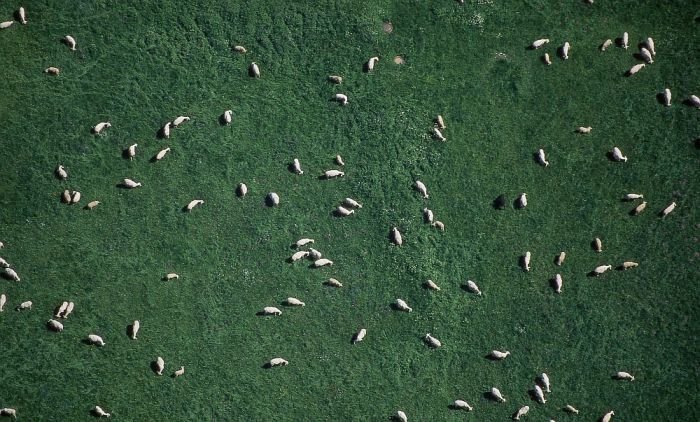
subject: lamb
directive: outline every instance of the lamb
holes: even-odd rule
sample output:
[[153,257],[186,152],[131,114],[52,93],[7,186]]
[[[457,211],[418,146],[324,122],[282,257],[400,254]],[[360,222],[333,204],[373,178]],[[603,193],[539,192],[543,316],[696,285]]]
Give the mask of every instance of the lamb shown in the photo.
[[339,170],[331,169],[333,170],[329,170],[325,171],[324,176],[327,180],[328,179],[339,177],[343,177],[345,174],[345,173]]
[[612,269],[612,265],[602,265],[597,267],[593,270],[593,274],[597,276],[602,274],[611,269]]
[[593,243],[595,252],[597,252],[599,253],[603,251],[601,238],[600,239],[596,237]]
[[642,212],[643,212],[647,205],[647,202],[645,201],[641,203],[636,207],[632,210],[632,215],[638,215]]
[[254,62],[252,62],[249,66],[249,75],[252,77],[256,78],[260,78],[260,70],[258,65]]
[[546,400],[544,396],[544,393],[542,389],[539,385],[535,385],[534,388],[534,395],[537,401],[541,404],[545,404]]
[[468,411],[472,411],[473,407],[469,405],[466,401],[462,400],[455,400],[452,405],[454,409],[458,409]]
[[301,168],[301,166],[299,161],[296,157],[293,161],[292,166],[292,168],[295,174],[302,175],[303,175],[303,171]]
[[237,185],[236,194],[240,197],[245,197],[248,191],[247,185],[244,183],[240,183]]
[[52,66],[45,69],[44,72],[45,73],[52,75],[59,75],[60,73],[60,69]]
[[88,338],[89,343],[102,347],[106,344],[100,336],[94,334],[90,334],[89,333]]
[[228,125],[232,123],[232,110],[225,110],[222,115],[223,121],[226,125]]
[[592,130],[592,127],[588,126],[590,127],[578,127],[576,130],[577,133],[584,134],[590,134]]
[[68,174],[65,169],[62,165],[58,165],[55,171],[57,177],[62,180],[66,180],[68,178]]
[[333,287],[339,288],[343,286],[341,282],[334,278],[329,278],[328,280],[323,283],[328,286]]
[[528,414],[530,408],[526,404],[526,406],[521,407],[515,414],[512,419],[516,421],[519,421],[521,417],[527,415],[527,412]]
[[132,189],[137,187],[141,187],[143,185],[139,182],[135,182],[135,181],[131,179],[125,178],[122,182],[122,186],[126,188]]
[[429,197],[427,189],[424,183],[419,180],[416,180],[414,186],[417,191],[422,195],[424,199],[428,199]]
[[424,338],[424,340],[429,347],[434,348],[438,348],[442,345],[440,341],[429,333],[427,333]]
[[525,193],[521,193],[517,200],[516,204],[519,209],[522,209],[528,206],[527,198],[527,194]]
[[475,294],[479,296],[483,295],[478,286],[475,282],[471,280],[467,280],[467,282],[466,286],[468,291]]
[[349,103],[347,95],[339,93],[338,93],[334,95],[333,99],[338,102],[339,102],[341,106],[344,106],[348,104]]
[[630,76],[634,75],[640,71],[641,69],[645,67],[645,63],[641,63],[636,65],[635,65],[630,68],[627,73],[628,76]]
[[288,365],[290,363],[286,360],[278,357],[279,358],[274,358],[269,361],[267,366],[271,368],[271,367],[284,366]]
[[349,210],[341,206],[338,206],[335,211],[335,214],[342,217],[347,216],[354,214],[354,210]]
[[288,297],[285,301],[284,303],[288,306],[299,306],[304,307],[305,305],[305,303],[296,298],[292,297]]
[[522,257],[522,263],[523,269],[525,272],[529,272],[530,270],[531,251],[527,251],[526,252]]
[[198,199],[196,199],[191,201],[187,204],[186,209],[189,212],[191,212],[195,207],[204,203],[204,200]]
[[175,128],[179,127],[181,125],[190,120],[190,117],[184,116],[178,116],[177,118],[173,120],[172,125]]
[[130,336],[132,340],[137,340],[137,334],[140,328],[140,321],[138,320],[134,320],[131,327],[131,336]]
[[309,256],[309,252],[307,251],[301,251],[294,253],[290,258],[292,262],[295,262],[301,259],[305,258]]
[[541,373],[539,377],[539,380],[541,384],[544,388],[547,393],[550,393],[551,391],[550,385],[550,381],[547,374],[545,373]]
[[490,397],[494,400],[498,401],[499,402],[506,402],[506,400],[498,388],[494,387],[492,387],[490,391]]
[[425,287],[432,290],[439,291],[441,290],[439,286],[434,282],[432,280],[428,279],[424,284]]
[[278,206],[280,202],[280,198],[278,194],[274,192],[270,192],[266,197],[266,202],[268,206]]
[[370,58],[367,63],[366,66],[367,71],[369,72],[373,71],[376,64],[380,60],[378,59],[380,58],[375,56]]
[[676,202],[672,202],[672,203],[662,210],[661,215],[663,217],[665,217],[673,211],[676,207]]
[[133,158],[136,154],[136,147],[139,145],[137,144],[133,144],[127,148],[127,155],[131,161]]
[[563,280],[561,275],[557,273],[554,278],[554,284],[555,292],[560,294],[563,284]]
[[262,314],[268,316],[272,315],[274,316],[278,316],[282,314],[282,311],[276,307],[268,306],[263,309]]
[[347,206],[352,208],[361,209],[362,207],[362,205],[358,202],[353,199],[348,197],[344,199],[343,204]]
[[3,309],[7,301],[7,296],[3,293],[4,294],[0,294],[0,312],[3,312]]
[[171,149],[168,147],[164,149],[163,149],[157,153],[156,157],[155,155],[155,160],[158,161],[162,160],[165,156]]
[[101,134],[106,128],[111,128],[112,126],[110,122],[102,122],[97,124],[92,128],[92,132],[97,135]]
[[623,380],[634,381],[635,377],[629,373],[621,371],[614,374],[613,378],[617,380]]
[[404,300],[396,298],[394,305],[398,310],[408,312],[412,312],[412,309]]
[[354,334],[352,341],[353,344],[356,344],[360,342],[365,338],[367,331],[365,328],[361,328],[356,334]]
[[622,161],[623,162],[627,162],[628,158],[622,154],[621,150],[617,147],[614,147],[611,153],[613,160],[618,162]]
[[162,357],[158,356],[155,362],[155,366],[156,374],[160,376],[162,374],[165,367],[165,363]]
[[399,230],[395,227],[394,226],[391,230],[390,234],[390,238],[393,243],[398,246],[402,246],[403,242],[402,236]]
[[94,201],[89,202],[86,206],[87,209],[91,210],[98,206],[101,202],[96,200]]
[[21,281],[20,278],[17,273],[14,269],[8,267],[4,269],[4,276],[9,279],[13,281],[17,281],[17,282]]
[[185,373],[185,367],[183,366],[181,366],[180,369],[176,370],[173,374],[173,378],[179,377]]
[[546,167],[550,164],[549,163],[546,159],[546,155],[543,149],[539,149],[537,155],[537,159],[540,164]]
[[76,50],[76,46],[77,44],[75,38],[70,35],[66,35],[63,39],[63,40],[70,50],[74,51]]
[[344,166],[345,164],[343,159],[340,155],[336,155],[335,160],[336,164],[340,166]]
[[671,105],[672,95],[670,89],[666,88],[663,93],[662,96],[664,103],[664,104],[666,107],[670,107]]
[[569,404],[568,404],[562,409],[568,413],[575,414],[579,414],[579,410]]
[[538,39],[533,42],[530,47],[532,49],[538,49],[545,45],[545,44],[549,43],[549,39]]
[[108,413],[105,411],[99,406],[95,406],[93,410],[93,413],[98,417],[111,417],[111,413]]
[[59,322],[53,319],[51,319],[47,321],[47,325],[50,330],[57,332],[62,332],[64,328],[62,323]]
[[489,353],[488,357],[494,360],[503,360],[511,354],[509,351],[505,351],[493,350]]
[[316,268],[318,268],[326,266],[332,266],[334,262],[328,259],[323,258],[315,261],[314,260],[313,266]]

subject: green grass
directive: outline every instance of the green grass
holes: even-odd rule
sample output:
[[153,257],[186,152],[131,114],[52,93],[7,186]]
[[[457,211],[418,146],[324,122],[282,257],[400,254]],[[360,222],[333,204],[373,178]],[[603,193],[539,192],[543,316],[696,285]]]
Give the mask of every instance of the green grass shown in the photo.
[[[19,420],[90,420],[90,409],[98,403],[121,420],[385,420],[399,408],[413,420],[504,420],[526,403],[532,420],[575,420],[560,409],[569,402],[589,421],[614,408],[617,421],[698,420],[698,182],[700,158],[691,141],[698,136],[700,113],[680,102],[697,90],[700,29],[688,2],[571,2],[441,1],[207,2],[47,1],[25,3],[30,23],[0,31],[2,66],[0,200],[1,253],[23,278],[19,283],[0,280],[9,301],[0,318],[2,357],[0,407],[16,407]],[[305,263],[288,264],[291,242],[309,236],[335,266],[313,270]],[[655,37],[656,62],[629,79],[621,75],[635,63],[632,53],[646,36]],[[48,331],[44,324],[63,299],[77,304],[60,335]],[[526,394],[542,371],[549,373],[553,389],[546,405],[534,404]],[[273,319],[254,315],[265,306],[277,305],[290,295],[308,303]],[[600,263],[618,264],[628,259],[641,262],[637,269],[591,278],[585,274]],[[528,209],[495,211],[490,204],[502,192],[511,200],[527,191]],[[332,218],[331,210],[348,195],[365,205],[351,218]],[[643,192],[649,209],[634,219],[626,213],[636,205],[619,201],[626,192]],[[184,364],[187,374],[177,379],[155,376],[148,366],[159,355],[166,360],[166,374]],[[180,114],[193,117],[167,140],[156,139],[156,130]],[[317,180],[338,153],[345,157],[346,178]],[[598,52],[600,42],[629,31],[631,48]],[[445,116],[447,143],[434,142],[428,134],[436,114]],[[422,223],[421,210],[427,205],[446,226],[444,234]],[[82,206],[66,206],[58,200],[63,189],[82,191]],[[447,408],[458,397],[476,407],[470,416]],[[105,348],[89,347],[80,341],[93,331],[105,337]],[[504,362],[488,362],[483,355],[496,348],[513,352]],[[631,158],[624,164],[610,162],[605,155],[615,145]],[[674,106],[665,108],[654,99],[667,86],[674,92]],[[554,294],[547,281],[558,271],[565,278],[562,296]],[[394,225],[404,233],[404,247],[393,247],[386,237]],[[265,370],[262,363],[278,355],[291,361],[288,367]],[[281,194],[281,207],[266,209],[262,200],[270,190]],[[533,255],[531,273],[521,272],[517,258],[528,249]],[[408,301],[414,313],[393,312],[389,306],[398,296]],[[494,385],[509,401],[498,405],[482,397]],[[126,327],[136,318],[143,326],[137,342],[126,337]],[[567,40],[573,45],[568,62],[554,57],[555,49]],[[417,178],[427,184],[431,198],[424,202],[411,186]],[[620,369],[634,373],[635,383],[615,382],[609,376]],[[144,187],[130,191],[115,187],[126,176],[142,182]],[[375,54],[382,57],[374,73],[362,73],[362,63]],[[546,149],[551,165],[544,169],[532,160],[538,148]],[[545,36],[553,41],[542,51],[525,50],[531,41]],[[480,299],[460,288],[470,278],[485,292]],[[101,136],[90,135],[91,126],[108,119],[114,125]],[[430,351],[420,339],[430,331],[444,346]],[[235,115],[231,127],[219,126],[217,116],[230,107]],[[365,342],[352,346],[349,339],[361,326],[369,330]],[[293,158],[299,158],[306,173],[298,177],[286,169]],[[347,93],[351,102],[346,108],[328,100],[337,92]],[[51,174],[59,162],[67,168],[70,178],[61,182]],[[58,42],[67,33],[78,39],[77,53]],[[345,287],[336,290],[320,285],[328,276],[340,279]],[[135,161],[122,159],[123,148],[139,143]],[[207,202],[189,214],[181,208],[195,197]],[[18,5],[0,4],[0,20],[9,19]],[[148,159],[167,144],[173,151],[155,164]],[[663,220],[656,214],[673,200],[679,208]],[[596,255],[589,246],[594,237],[602,237],[605,252]],[[33,310],[19,313],[12,309],[23,300],[33,300]],[[247,65],[258,62],[262,78],[248,78]],[[250,186],[246,199],[233,195],[239,181]],[[443,289],[433,293],[420,287],[430,277]],[[326,83],[329,73],[345,77],[340,87]],[[95,198],[103,203],[91,212],[79,208]],[[564,249],[567,260],[560,269],[551,262]],[[574,135],[573,128],[592,125],[591,135]],[[41,73],[49,65],[62,69],[56,78]],[[160,281],[171,270],[181,274],[176,282]],[[549,68],[539,60],[545,50],[554,58]],[[237,43],[249,49],[245,56],[230,52]],[[383,21],[393,22],[393,33],[382,32]],[[407,63],[395,66],[393,56],[402,55]]]

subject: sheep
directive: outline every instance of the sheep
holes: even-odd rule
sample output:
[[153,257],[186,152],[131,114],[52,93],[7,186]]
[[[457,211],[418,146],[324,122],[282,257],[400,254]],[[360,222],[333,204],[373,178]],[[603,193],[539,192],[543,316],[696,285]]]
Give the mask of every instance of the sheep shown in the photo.
[[439,291],[441,290],[439,286],[433,281],[429,279],[424,283],[424,285],[425,287],[432,290]]
[[424,208],[423,211],[423,216],[426,223],[432,224],[434,219],[434,216],[433,211],[427,208]]
[[662,96],[663,101],[665,106],[668,107],[670,107],[671,106],[672,94],[669,88],[665,88],[663,93]]
[[568,404],[562,409],[568,413],[575,414],[579,414],[579,410],[569,404]]
[[545,373],[541,373],[539,377],[539,380],[541,384],[544,388],[547,393],[551,393],[550,382],[548,375]]
[[71,202],[69,203],[74,204],[75,204],[79,202],[81,198],[81,193],[78,191],[73,191],[72,193]]
[[627,73],[628,76],[630,76],[634,75],[640,71],[640,70],[646,66],[646,64],[645,63],[642,63],[635,65],[630,68]]
[[0,22],[0,29],[6,29],[10,27],[15,22],[13,21],[3,21],[5,22]]
[[577,133],[584,134],[590,134],[592,130],[592,127],[588,126],[590,127],[578,127],[576,130]]
[[600,422],[610,422],[612,418],[615,414],[614,411],[611,410],[605,414],[600,418]]
[[563,60],[567,60],[569,58],[568,54],[570,49],[570,44],[569,42],[565,42],[562,47],[561,50],[562,58]]
[[362,205],[358,202],[353,199],[348,197],[344,199],[343,204],[347,206],[352,208],[361,209],[362,207]]
[[293,262],[295,262],[299,260],[309,256],[309,252],[307,251],[298,251],[291,256],[290,260]]
[[432,130],[432,134],[434,138],[442,142],[446,142],[446,137],[442,134],[441,130],[437,127],[433,127]]
[[136,148],[138,145],[139,144],[134,144],[130,146],[129,146],[127,150],[127,155],[131,161],[133,158],[136,154]]
[[74,37],[70,35],[66,35],[63,39],[63,40],[70,50],[75,51],[77,43]]
[[601,239],[596,237],[593,243],[595,252],[600,253],[603,251],[602,243]]
[[442,115],[437,115],[435,122],[436,127],[441,130],[446,129],[446,126]]
[[87,209],[91,210],[98,206],[101,202],[96,200],[94,201],[89,202],[86,206]]
[[399,420],[401,422],[408,422],[407,416],[404,411],[398,410],[395,416],[395,419]]
[[336,155],[335,160],[336,164],[340,166],[344,166],[345,164],[343,159],[340,155]]
[[321,259],[322,257],[322,253],[319,251],[313,248],[309,248],[309,258],[315,261]]
[[647,46],[649,51],[651,52],[652,56],[654,56],[656,55],[654,42],[652,38],[650,37],[649,36],[646,40],[646,46]]
[[165,363],[162,357],[158,356],[155,362],[155,364],[154,368],[156,372],[157,375],[161,376],[163,372],[165,367]]
[[4,294],[0,294],[0,312],[3,312],[3,309],[7,301],[7,296]]
[[343,287],[342,283],[336,279],[334,278],[329,278],[328,280],[323,283],[326,285],[332,287],[336,287],[338,288]]
[[338,102],[339,102],[341,106],[344,106],[348,104],[349,103],[347,95],[339,93],[338,93],[334,95],[333,99]]
[[533,41],[530,47],[532,49],[538,49],[545,45],[545,44],[549,43],[549,39],[538,39],[538,40]]
[[175,279],[179,279],[179,275],[176,273],[169,273],[165,275],[165,280],[169,281]]
[[607,39],[601,44],[600,49],[602,51],[606,51],[608,47],[610,47],[613,43],[614,42],[610,39]]
[[53,319],[51,319],[47,321],[47,325],[50,330],[57,332],[62,332],[64,328],[62,323],[59,322]]
[[5,268],[9,268],[10,266],[8,262],[3,258],[0,257],[0,267]]
[[110,122],[102,122],[97,124],[92,128],[92,132],[97,135],[101,134],[106,128],[111,128],[112,126]]
[[491,359],[496,360],[503,360],[509,356],[511,354],[510,351],[505,351],[493,350],[489,353],[488,357]]
[[529,272],[530,270],[531,251],[526,251],[524,255],[522,257],[522,263],[523,269],[525,272]]
[[178,116],[177,118],[173,120],[172,125],[175,129],[176,128],[188,121],[192,119],[191,118],[187,116]]
[[163,149],[157,153],[157,154],[155,157],[155,161],[159,161],[163,159],[167,153],[172,149],[168,147],[164,149]]
[[626,261],[622,263],[621,267],[624,271],[625,270],[633,268],[637,267],[640,265],[636,262],[630,261]]
[[105,411],[99,406],[95,406],[93,410],[93,413],[98,417],[111,417],[111,413],[108,413]]
[[45,69],[44,72],[45,73],[52,75],[59,75],[60,73],[60,69],[52,66]]
[[63,319],[67,319],[67,318],[72,312],[74,308],[74,302],[70,301],[72,302],[69,302],[68,306],[62,316]]
[[233,47],[233,51],[234,51],[238,53],[243,54],[247,53],[247,49],[243,46],[237,45]]
[[600,275],[601,275],[612,268],[612,265],[602,265],[597,267],[593,270],[593,274],[597,276]]
[[643,212],[647,205],[647,202],[645,201],[641,203],[636,207],[632,210],[632,215],[638,215],[642,212]]
[[20,22],[22,25],[26,25],[28,23],[26,17],[26,12],[23,6],[18,9],[18,15]]
[[544,404],[547,402],[546,401],[543,390],[542,389],[539,385],[535,385],[534,388],[534,395],[539,404]]
[[453,403],[453,408],[456,409],[468,411],[472,411],[473,407],[466,402],[466,401],[457,399]]
[[617,380],[621,380],[634,381],[635,377],[629,373],[622,371],[618,371],[620,372],[616,372],[613,376],[613,378]]
[[376,57],[371,57],[366,64],[366,68],[368,72],[369,72],[373,71],[376,64],[379,60],[379,57],[374,56]]
[[498,401],[499,402],[506,402],[506,400],[498,388],[494,387],[492,387],[490,391],[490,397],[494,400]]
[[521,194],[518,198],[516,203],[518,208],[521,209],[527,207],[528,203],[527,198],[527,194],[525,193],[521,193]]
[[413,309],[403,300],[397,298],[394,303],[395,306],[398,310],[407,312],[411,313]]
[[624,156],[620,149],[618,147],[614,147],[612,151],[611,150],[611,155],[614,161],[621,162],[627,162],[628,158]]
[[527,415],[530,409],[528,405],[524,406],[519,409],[518,410],[512,418],[513,420],[518,421],[519,421],[521,417]]
[[278,206],[280,202],[280,198],[278,194],[274,192],[270,192],[266,197],[266,202],[268,206]]
[[563,281],[562,276],[558,273],[557,273],[554,278],[554,284],[555,292],[559,294],[561,293],[561,290],[563,285]]
[[249,75],[252,77],[256,78],[260,78],[260,70],[258,65],[254,62],[252,62],[249,66]]
[[137,335],[140,328],[140,321],[138,320],[134,320],[131,327],[131,336],[130,336],[132,340],[137,340]]
[[403,243],[402,235],[399,230],[395,227],[394,226],[391,230],[390,235],[391,242],[400,247]]
[[242,197],[240,198],[245,197],[248,191],[248,188],[246,184],[244,183],[240,183],[237,185],[236,192],[237,196]]
[[284,303],[288,306],[299,306],[304,307],[305,305],[305,303],[298,299],[293,297],[288,297],[285,301]]
[[441,231],[443,231],[445,230],[445,226],[443,222],[438,220],[437,220],[431,225]]
[[687,101],[690,106],[700,109],[700,99],[698,96],[694,95],[690,95],[689,99]]
[[354,210],[349,210],[341,206],[338,206],[335,210],[335,214],[342,217],[347,216],[354,214]]
[[642,47],[640,50],[639,56],[648,64],[652,64],[653,63],[653,59],[651,53],[646,48]]
[[424,199],[428,199],[429,198],[429,194],[428,193],[427,188],[424,183],[419,180],[416,180],[414,184],[414,188],[422,195]]
[[4,243],[0,241],[0,249],[4,248]]
[[333,75],[329,75],[328,77],[328,81],[334,84],[342,84],[343,79],[341,76]]
[[436,338],[434,337],[429,333],[427,333],[424,338],[425,343],[430,347],[433,348],[438,348],[442,346],[441,342]]
[[628,201],[639,199],[643,199],[644,198],[643,194],[629,193],[625,195],[624,194],[623,200]]
[[270,367],[285,366],[289,364],[290,363],[286,360],[278,357],[279,358],[274,358],[269,361],[267,366]]
[[88,342],[91,344],[96,345],[101,347],[105,345],[106,344],[103,340],[99,335],[92,334],[88,334]]
[[16,409],[10,408],[3,408],[1,409],[0,410],[0,416],[10,416],[16,419]]
[[483,295],[478,286],[475,282],[471,280],[467,280],[467,282],[466,286],[468,291],[475,294],[479,296]]
[[316,268],[318,268],[326,266],[332,266],[334,262],[328,259],[323,258],[315,261],[314,260],[313,266]]
[[629,36],[627,32],[624,32],[622,36],[622,45],[624,49],[628,49],[629,43]]
[[549,163],[546,159],[546,155],[543,149],[539,149],[537,155],[537,157],[538,163],[546,167],[550,164]]
[[551,65],[552,63],[551,59],[548,53],[545,53],[542,59],[546,65]]
[[68,190],[64,190],[62,194],[61,195],[61,200],[63,203],[70,204],[71,200],[71,192]]
[[342,177],[346,174],[345,173],[339,170],[331,169],[333,170],[328,170],[324,172],[324,177],[327,179],[329,179],[338,177]]
[[135,188],[140,187],[143,185],[139,182],[135,182],[134,180],[128,178],[124,178],[122,182],[122,186],[126,188],[132,189]]
[[204,203],[204,200],[198,199],[194,199],[187,204],[186,209],[189,212],[191,212],[195,207],[200,205]]
[[227,125],[230,125],[232,122],[232,110],[228,109],[230,110],[225,110],[222,115],[223,122]]
[[662,210],[661,215],[663,217],[665,217],[673,211],[676,207],[676,202],[672,202],[672,203]]
[[282,314],[282,311],[275,307],[270,306],[263,308],[262,314],[268,316],[278,316]]
[[179,377],[185,373],[185,367],[183,366],[181,366],[180,369],[176,370],[173,374],[173,378]]
[[358,331],[358,332],[354,334],[352,340],[352,344],[356,344],[364,340],[364,339],[366,335],[367,331],[364,327]]
[[63,166],[64,165],[58,165],[55,171],[56,176],[60,179],[62,180],[66,180],[68,178],[68,174]]
[[170,122],[166,122],[164,126],[162,127],[160,132],[162,137],[166,139],[168,139],[170,136],[170,131],[172,123]]
[[301,166],[299,161],[296,157],[293,161],[292,166],[294,173],[299,175],[303,175],[303,171],[301,168]]
[[21,280],[17,273],[14,269],[8,267],[4,269],[4,273],[5,277],[10,279],[10,280],[19,282]]
[[68,302],[67,301],[63,301],[58,310],[53,317],[60,318],[61,316],[66,310],[68,306]]

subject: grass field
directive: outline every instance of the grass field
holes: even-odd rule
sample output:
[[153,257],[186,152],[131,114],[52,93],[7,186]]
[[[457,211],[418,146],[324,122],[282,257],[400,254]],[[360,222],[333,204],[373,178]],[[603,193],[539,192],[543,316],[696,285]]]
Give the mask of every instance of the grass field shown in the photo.
[[[1,73],[0,138],[4,158],[0,170],[0,253],[20,275],[22,282],[0,281],[8,302],[1,316],[0,407],[17,408],[18,420],[91,420],[90,410],[98,403],[119,420],[146,421],[187,420],[382,421],[402,408],[412,421],[507,420],[523,404],[531,407],[527,420],[594,420],[614,408],[616,421],[698,421],[700,359],[698,315],[700,152],[692,143],[700,134],[700,112],[680,102],[700,90],[700,8],[687,1],[523,1],[317,1],[293,2],[50,0],[0,3],[0,21],[10,20],[19,6],[26,7],[29,23],[0,30]],[[314,246],[336,264],[312,270],[307,261],[290,264],[291,244],[302,236],[316,239]],[[648,35],[656,40],[656,61],[631,78],[622,74],[638,61],[631,55]],[[64,299],[77,304],[62,333],[47,331],[46,322]],[[547,372],[553,385],[546,404],[537,404],[527,395],[539,373]],[[502,193],[512,202],[520,192],[528,192],[529,207],[496,211],[491,202]],[[345,196],[357,199],[364,207],[346,219],[330,214]],[[158,356],[165,358],[167,375],[184,364],[187,372],[180,378],[156,377],[149,364]],[[640,267],[588,278],[594,266],[639,261]],[[638,204],[619,201],[626,192],[642,192],[649,207],[636,218],[627,213]],[[345,159],[345,178],[318,180],[338,153]],[[161,125],[181,114],[193,118],[165,139],[155,136]],[[631,49],[597,50],[604,39],[617,37],[629,31]],[[446,119],[445,144],[431,139],[432,120],[440,113]],[[443,233],[422,222],[422,209],[429,206],[447,227]],[[82,203],[70,207],[59,202],[64,188],[82,192]],[[495,362],[483,358],[493,348],[513,352],[505,361]],[[107,346],[99,348],[81,342],[90,332],[102,335]],[[654,98],[668,86],[674,95],[672,107],[665,107]],[[389,305],[400,296],[414,308],[412,313],[393,311]],[[470,414],[448,409],[458,397],[475,406]],[[402,231],[405,245],[396,248],[387,238],[394,225]],[[565,280],[562,295],[555,294],[548,282],[559,271]],[[263,364],[277,355],[291,362],[284,368],[262,369]],[[279,208],[264,207],[264,196],[273,190],[282,197]],[[126,335],[127,326],[137,318],[143,326],[136,342]],[[116,185],[126,176],[144,183],[140,189],[124,190]],[[615,164],[605,156],[616,145],[630,158]],[[424,201],[411,185],[418,178],[427,185],[431,197]],[[280,302],[290,295],[307,302],[304,308],[285,308]],[[481,298],[462,289],[467,279],[475,280],[484,292]],[[508,400],[497,404],[483,396],[494,385]],[[280,317],[255,316],[265,305],[283,308]],[[637,376],[634,382],[613,381],[610,376],[621,369]],[[522,272],[518,257],[532,251],[532,272]],[[551,166],[539,166],[532,157],[540,147],[546,151]],[[444,346],[430,350],[421,339],[430,331]],[[554,54],[564,40],[572,43],[569,61]],[[374,72],[363,73],[363,63],[376,54],[381,59]],[[233,109],[233,125],[221,126],[217,119],[225,109]],[[542,51],[526,50],[533,39],[552,39]],[[114,125],[98,137],[89,132],[100,120]],[[306,173],[295,176],[286,166],[298,157]],[[351,345],[352,335],[362,326],[369,332],[362,343]],[[78,40],[75,53],[59,41],[68,33]],[[187,214],[182,207],[196,197],[206,203]],[[122,158],[124,148],[139,143],[134,161]],[[678,209],[662,220],[657,213],[675,200]],[[235,186],[244,181],[249,187],[248,197],[236,198]],[[339,91],[350,97],[346,108],[330,100]],[[156,164],[149,159],[167,145],[172,152]],[[52,173],[62,163],[71,176],[63,182]],[[339,290],[320,284],[331,276],[344,282]],[[248,77],[249,63],[259,63],[262,78]],[[443,288],[436,293],[421,287],[428,278]],[[605,251],[596,254],[589,243],[600,236]],[[562,268],[552,264],[560,250],[568,253]],[[344,76],[341,86],[326,82],[330,73]],[[15,306],[32,299],[33,309],[16,313]],[[572,403],[582,414],[573,417],[561,409]],[[95,198],[103,203],[90,212],[81,208]],[[591,135],[574,134],[575,127],[591,125]],[[50,65],[62,69],[57,77],[42,73]],[[178,272],[178,281],[161,281],[167,272]],[[231,51],[236,44],[247,46],[245,56]],[[544,51],[554,58],[551,67],[541,62]]]

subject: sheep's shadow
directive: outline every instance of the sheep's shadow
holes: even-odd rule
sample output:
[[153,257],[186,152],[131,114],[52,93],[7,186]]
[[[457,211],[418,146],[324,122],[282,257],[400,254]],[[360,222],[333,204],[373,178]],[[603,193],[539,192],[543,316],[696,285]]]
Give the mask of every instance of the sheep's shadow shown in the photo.
[[497,210],[503,210],[505,209],[507,204],[507,200],[504,194],[501,195],[500,194],[497,198],[496,197],[492,203],[493,208]]

